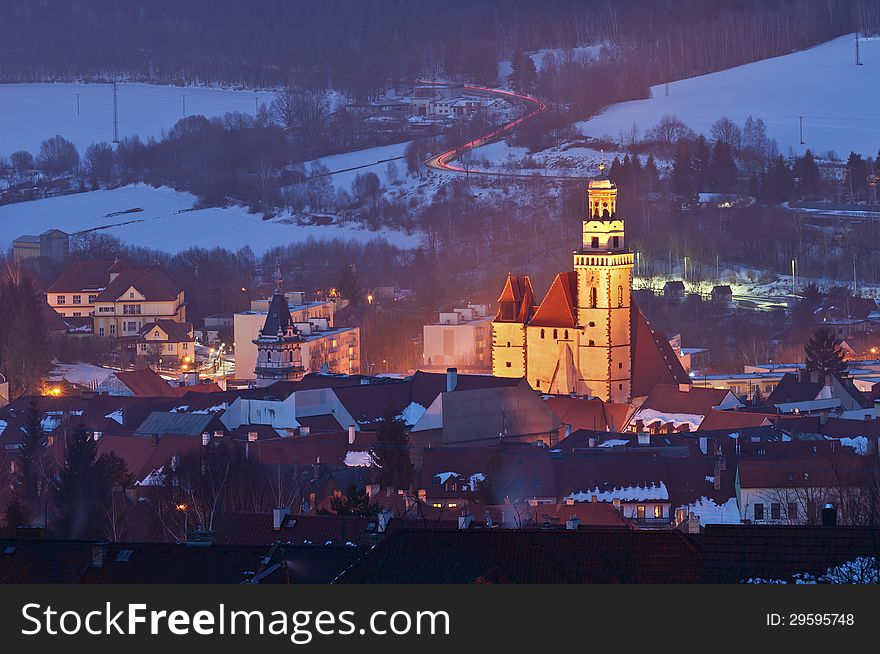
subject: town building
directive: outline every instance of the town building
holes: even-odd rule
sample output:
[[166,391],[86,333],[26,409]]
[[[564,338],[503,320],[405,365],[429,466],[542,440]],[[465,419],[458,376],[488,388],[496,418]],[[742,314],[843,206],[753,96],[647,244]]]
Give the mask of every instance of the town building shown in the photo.
[[99,294],[115,280],[121,271],[129,266],[118,259],[113,261],[77,261],[68,266],[65,270],[48,288],[46,294],[48,304],[61,317],[91,317],[95,311],[95,301]]
[[160,319],[144,326],[139,333],[136,339],[136,352],[138,357],[144,357],[161,368],[162,362],[175,363],[183,362],[187,364],[195,360],[195,342],[192,324],[187,322],[177,322],[165,319]]
[[589,213],[583,220],[581,247],[574,252],[574,270],[558,274],[540,304],[535,305],[531,282],[527,276],[509,274],[499,300],[499,310],[493,323],[492,362],[494,376],[526,377],[533,389],[550,394],[572,394],[597,397],[605,401],[625,403],[648,394],[654,384],[661,382],[689,384],[689,379],[667,340],[649,326],[631,297],[634,254],[626,248],[624,220],[616,213],[617,187],[604,175],[588,184]]
[[[301,301],[305,294],[293,290],[281,294],[291,323],[297,330],[302,363],[305,372],[326,372],[356,374],[360,372],[360,330],[358,326],[340,327],[335,325],[335,306],[332,300],[291,305],[291,301]],[[235,358],[235,379],[240,380],[256,380],[258,349],[255,340],[260,337],[275,298],[253,301],[249,310],[233,314],[233,335]]]
[[67,261],[69,254],[69,234],[57,229],[50,229],[39,235],[23,235],[14,239],[12,251],[14,263],[20,262],[28,259],[45,258],[61,262]]
[[186,304],[184,289],[161,268],[128,268],[112,274],[110,283],[94,299],[93,328],[95,335],[116,338],[128,337],[133,339],[139,336],[144,326],[162,320],[182,323],[186,321]]
[[487,315],[487,306],[470,304],[465,308],[456,308],[450,312],[441,312],[437,323],[423,326],[423,370],[439,369],[444,370],[448,367],[455,367],[463,372],[491,372],[491,353],[490,348],[493,318]]

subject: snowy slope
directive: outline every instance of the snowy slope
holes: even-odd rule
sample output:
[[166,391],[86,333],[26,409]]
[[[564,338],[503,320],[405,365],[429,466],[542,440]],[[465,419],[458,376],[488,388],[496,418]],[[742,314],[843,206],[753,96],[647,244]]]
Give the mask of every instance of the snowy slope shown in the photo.
[[[0,84],[0,155],[7,156],[16,150],[25,149],[36,155],[42,140],[58,134],[74,142],[81,154],[91,143],[113,140],[112,105],[112,86],[108,84]],[[127,83],[118,85],[118,120],[120,137],[139,135],[144,141],[148,137],[158,137],[183,117],[183,96],[186,96],[186,115],[200,114],[211,117],[235,111],[253,114],[257,104],[269,104],[274,96],[272,92],[261,92]],[[77,116],[77,93],[79,94],[80,112]]]
[[[331,179],[335,190],[343,190],[351,191],[353,181],[358,174],[373,172],[379,177],[383,185],[387,185],[387,180],[385,174],[389,159],[403,157],[408,142],[353,151],[325,157],[318,160],[327,167],[330,172],[339,171],[346,171],[332,175]],[[401,178],[406,175],[406,160],[398,159],[394,162]],[[314,161],[304,163],[305,170],[307,175]],[[355,167],[355,170],[347,170]]]
[[[339,238],[367,241],[381,236],[403,248],[417,247],[421,237],[388,230],[372,232],[351,224],[338,225],[302,226],[294,224],[288,216],[265,221],[258,215],[251,215],[242,207],[192,209],[196,200],[194,196],[167,188],[156,189],[142,184],[106,191],[97,191],[0,206],[0,250],[6,250],[14,239],[25,233],[36,234],[54,227],[70,233],[99,228],[103,232],[119,238],[128,244],[149,247],[175,253],[192,247],[224,247],[234,250],[248,244],[258,255],[275,246],[306,240]],[[127,211],[133,209],[142,210],[108,217],[112,213]]]
[[[749,115],[765,120],[769,136],[777,140],[781,153],[786,154],[791,147],[798,154],[808,147],[820,155],[831,149],[844,158],[852,150],[874,157],[880,145],[880,83],[880,39],[860,39],[862,66],[855,66],[854,34],[823,43],[811,49],[702,76],[669,83],[668,97],[663,84],[651,87],[652,98],[613,105],[603,113],[578,125],[583,134],[596,137],[608,135],[614,138],[635,123],[643,134],[667,114],[675,115],[696,131],[709,135],[711,123],[721,116],[729,117],[741,126]],[[799,143],[799,115],[804,115],[804,146]]]

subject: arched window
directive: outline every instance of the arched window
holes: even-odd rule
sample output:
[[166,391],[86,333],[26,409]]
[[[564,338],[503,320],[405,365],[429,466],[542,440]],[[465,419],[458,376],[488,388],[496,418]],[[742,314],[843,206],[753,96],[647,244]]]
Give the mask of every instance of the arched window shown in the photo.
[[619,284],[618,289],[618,306],[622,308],[624,300],[623,290],[623,286]]
[[568,340],[569,336],[567,328],[564,332],[564,339],[567,340]]
[[597,307],[597,287],[590,287],[590,307]]
[[554,339],[558,339],[558,331],[559,330],[555,329],[553,331],[553,337]]
[[545,338],[545,330],[542,328],[540,332],[540,338],[543,339]]

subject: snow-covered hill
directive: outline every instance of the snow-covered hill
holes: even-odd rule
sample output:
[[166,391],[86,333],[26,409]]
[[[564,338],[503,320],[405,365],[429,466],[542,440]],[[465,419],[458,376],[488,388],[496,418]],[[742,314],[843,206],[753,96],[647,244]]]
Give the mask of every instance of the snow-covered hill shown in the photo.
[[[855,35],[847,35],[804,51],[749,64],[711,74],[670,83],[668,97],[663,84],[651,87],[652,98],[613,105],[603,113],[578,125],[583,134],[595,137],[609,136],[616,138],[635,123],[643,134],[667,114],[675,115],[696,131],[709,135],[711,123],[726,115],[741,126],[749,115],[765,120],[768,135],[777,140],[781,153],[786,154],[791,147],[798,154],[809,148],[820,155],[831,149],[844,159],[852,149],[866,156],[875,156],[880,146],[880,38],[860,39],[861,66],[855,66]],[[799,142],[799,115],[804,117],[804,145]]]
[[[111,84],[0,84],[0,155],[7,156],[17,150],[27,150],[36,155],[43,139],[59,134],[74,142],[82,155],[88,145],[98,142],[111,142],[113,138],[113,93]],[[258,105],[270,103],[274,96],[273,92],[266,92],[127,83],[117,85],[119,138],[136,135],[145,140],[149,137],[158,137],[184,116],[184,101],[187,115],[200,114],[211,117],[235,111],[254,114]],[[79,97],[79,114],[77,114],[77,93]]]
[[208,248],[223,247],[234,250],[248,244],[258,255],[273,247],[309,239],[347,239],[366,241],[379,237],[404,248],[418,247],[421,237],[391,230],[369,231],[352,224],[303,226],[297,224],[288,216],[265,221],[258,215],[251,214],[243,207],[193,209],[196,199],[193,195],[166,188],[155,189],[144,185],[135,185],[107,191],[95,191],[0,206],[0,251],[10,248],[12,240],[23,234],[38,234],[50,228],[56,228],[70,233],[99,228],[101,232],[117,237],[127,244],[154,248],[174,253],[196,246]]

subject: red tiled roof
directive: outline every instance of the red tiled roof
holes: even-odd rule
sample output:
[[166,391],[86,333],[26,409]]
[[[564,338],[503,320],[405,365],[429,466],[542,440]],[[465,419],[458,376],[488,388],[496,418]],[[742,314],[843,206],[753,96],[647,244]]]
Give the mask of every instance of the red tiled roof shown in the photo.
[[162,268],[135,268],[123,270],[98,296],[95,302],[115,302],[132,286],[143,295],[147,301],[169,301],[177,298],[182,289]]
[[574,430],[585,429],[604,431],[618,431],[625,427],[631,406],[627,404],[613,403],[607,403],[598,398],[575,398],[567,396],[550,396],[544,398],[547,406],[559,419],[564,424],[571,425]]
[[194,341],[192,324],[188,322],[180,323],[172,320],[164,319],[159,319],[154,322],[148,324],[143,327],[139,333],[139,337],[142,341],[146,340],[144,336],[157,327],[167,334],[167,342],[175,343],[186,342],[190,342]]
[[149,368],[144,369],[132,371],[121,371],[114,374],[118,380],[132,391],[136,397],[175,397],[181,394],[173,388],[159,375],[153,370]]
[[677,384],[690,384],[691,381],[665,336],[662,332],[653,330],[633,299],[631,314],[632,397],[642,397],[648,395],[657,383]]
[[557,274],[547,293],[535,312],[533,317],[529,324],[537,326],[572,328],[576,326],[576,314],[575,310],[577,279],[577,272],[571,271]]
[[839,451],[835,453],[769,460],[754,459],[740,460],[738,468],[739,483],[742,488],[806,488],[810,487],[831,488],[861,486],[869,482],[872,467],[865,457]]
[[358,544],[367,532],[368,525],[375,522],[376,518],[330,515],[287,515],[283,520],[281,529],[275,531],[273,513],[232,513],[221,527],[218,539],[220,542],[239,545],[259,545],[268,546],[276,542],[322,546],[333,545],[344,546],[348,543]]
[[337,583],[691,583],[697,580],[700,562],[698,546],[680,531],[605,529],[572,530],[467,529],[397,529],[339,577]]
[[699,431],[726,429],[734,429],[769,425],[776,418],[776,414],[769,414],[715,409],[711,409],[699,426]]
[[524,324],[528,323],[531,318],[535,308],[534,303],[535,298],[529,275],[513,275],[509,273],[506,280],[505,285],[499,298],[499,311],[496,317],[496,322],[501,320],[501,310],[500,303],[505,302],[514,303],[518,310],[515,321]]
[[47,293],[68,293],[89,290],[97,291],[106,287],[110,282],[111,271],[119,271],[125,267],[124,263],[111,261],[78,261],[71,264],[47,289]]
[[721,404],[731,391],[724,389],[707,388],[688,386],[688,391],[681,391],[678,384],[656,384],[640,407],[640,410],[651,409],[667,413],[695,414],[704,416],[708,415],[713,408]]

